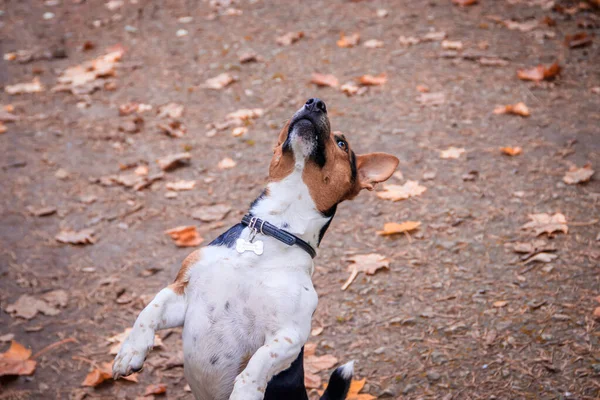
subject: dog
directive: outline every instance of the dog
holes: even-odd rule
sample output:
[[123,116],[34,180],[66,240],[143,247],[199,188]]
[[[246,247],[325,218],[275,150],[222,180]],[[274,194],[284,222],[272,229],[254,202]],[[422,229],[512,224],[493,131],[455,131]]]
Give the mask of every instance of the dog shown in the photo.
[[[306,399],[303,366],[303,347],[310,335],[312,316],[319,302],[311,279],[316,251],[335,214],[338,203],[354,198],[362,189],[373,190],[376,184],[388,180],[400,162],[395,156],[385,153],[355,154],[343,134],[331,131],[325,103],[317,98],[311,98],[297,111],[280,132],[269,168],[269,178],[265,189],[250,207],[249,213],[238,223],[206,246],[191,253],[183,262],[174,282],[162,290],[139,315],[116,357],[113,366],[114,379],[140,370],[148,352],[153,346],[155,330],[183,326],[184,372],[195,398],[199,400],[259,400],[264,398],[285,400]],[[351,381],[353,366],[352,362],[337,369],[331,376],[329,386],[322,399],[345,399]]]

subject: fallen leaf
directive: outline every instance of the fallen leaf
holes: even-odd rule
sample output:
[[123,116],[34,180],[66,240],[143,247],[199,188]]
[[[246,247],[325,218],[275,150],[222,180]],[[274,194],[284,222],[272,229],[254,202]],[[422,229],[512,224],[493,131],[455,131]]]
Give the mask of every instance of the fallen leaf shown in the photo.
[[99,78],[107,78],[115,75],[117,62],[120,61],[125,52],[123,47],[117,45],[107,50],[107,53],[95,59],[83,63],[83,64],[67,68],[57,79],[59,84],[52,89],[54,91],[69,91],[75,94],[79,94],[90,93],[97,88],[102,87],[103,83]]
[[502,25],[503,24],[510,30],[518,30],[522,32],[528,32],[533,30],[539,27],[541,25],[540,24],[537,20],[533,19],[535,20],[531,20],[524,22],[519,22],[511,20],[502,21]]
[[442,92],[437,92],[429,93],[425,92],[420,94],[417,98],[417,102],[425,106],[434,106],[441,105],[445,103],[445,94]]
[[171,182],[167,182],[165,187],[169,190],[178,191],[186,191],[194,189],[195,185],[196,185],[196,181],[192,180],[177,180],[179,181]]
[[241,109],[231,113],[227,114],[226,118],[229,119],[242,121],[247,121],[261,117],[264,113],[264,109],[256,108],[254,109]]
[[416,229],[420,227],[421,222],[415,221],[406,221],[402,223],[385,223],[382,231],[377,231],[377,234],[381,236],[387,236],[411,231]]
[[159,106],[157,112],[158,118],[170,118],[177,119],[182,117],[184,110],[184,106],[173,102],[172,102]]
[[161,131],[169,136],[173,137],[178,138],[185,136],[187,129],[185,125],[179,121],[175,120],[172,120],[167,123],[160,123],[156,125]]
[[447,149],[442,151],[440,151],[440,158],[445,159],[457,159],[461,157],[461,155],[465,153],[467,151],[463,148],[457,148],[452,146]]
[[333,87],[338,87],[339,85],[339,81],[334,75],[328,74],[313,73],[310,82],[322,87],[326,86]]
[[384,42],[380,40],[374,39],[373,39],[366,41],[363,45],[364,47],[369,48],[383,48],[384,46]]
[[36,77],[30,82],[20,83],[12,85],[5,86],[5,92],[12,95],[20,94],[33,93],[41,92],[45,90],[45,88],[41,83],[38,77]]
[[461,50],[463,49],[463,45],[461,41],[455,41],[443,40],[441,44],[442,48],[446,50]]
[[401,45],[409,47],[410,46],[420,43],[420,39],[417,38],[412,36],[400,36],[398,40],[398,41]]
[[[85,378],[81,385],[88,387],[96,387],[106,381],[112,382],[112,362],[104,362],[98,367],[93,369]],[[138,373],[134,373],[128,376],[123,376],[119,378],[132,382],[137,383],[138,381]]]
[[589,35],[585,32],[580,32],[573,35],[566,35],[565,40],[565,45],[571,48],[577,48],[584,47],[590,45],[593,41],[593,36]]
[[478,62],[480,65],[485,66],[505,66],[509,64],[510,63],[506,60],[500,58],[494,57],[479,57]]
[[289,32],[277,38],[276,41],[279,45],[286,46],[288,46],[296,42],[302,38],[304,37],[304,33],[301,31],[297,32]]
[[348,279],[344,284],[341,289],[346,290],[361,271],[369,275],[373,275],[380,269],[384,268],[389,270],[390,261],[384,256],[374,253],[363,255],[356,255],[346,258],[352,263],[348,266],[348,270],[352,273]]
[[146,387],[144,394],[144,396],[165,394],[167,390],[167,386],[164,384],[151,384]]
[[322,327],[316,327],[311,330],[311,336],[318,336],[324,331],[324,327],[320,326]]
[[428,87],[424,85],[417,85],[416,88],[417,91],[421,93],[428,93],[430,91]]
[[191,158],[191,154],[187,152],[183,152],[185,153],[180,153],[172,154],[162,157],[156,160],[160,168],[164,171],[171,170],[181,166],[189,164]]
[[369,394],[362,394],[360,393],[365,385],[366,381],[366,377],[361,380],[354,380],[352,381],[347,395],[346,400],[373,400],[377,398]]
[[499,106],[494,109],[494,114],[512,114],[527,117],[531,114],[527,106],[522,102],[511,105]]
[[516,156],[522,154],[522,148],[517,146],[513,147],[501,147],[500,150],[503,154],[511,156]]
[[376,13],[377,17],[382,18],[386,17],[389,13],[386,9],[377,9]]
[[305,387],[309,389],[316,389],[321,388],[322,384],[322,380],[320,376],[316,374],[309,373],[308,371],[305,371],[304,379]]
[[518,70],[517,75],[519,79],[524,80],[529,80],[537,82],[541,82],[543,80],[549,80],[557,76],[560,72],[561,68],[557,61],[551,65],[547,67],[543,65],[539,65],[528,69]]
[[541,252],[556,251],[556,247],[553,243],[548,243],[544,240],[535,240],[532,242],[520,242],[514,243],[513,247],[513,251],[518,253],[522,253],[529,254],[524,257],[528,258],[532,255]]
[[241,137],[246,136],[246,135],[248,132],[248,128],[243,126],[241,126],[233,129],[232,134],[232,136],[237,137]]
[[502,308],[508,305],[508,301],[496,301],[493,303],[493,307],[498,308]]
[[195,226],[180,226],[168,230],[164,232],[170,236],[178,247],[193,247],[197,246],[202,243],[204,239],[200,237],[197,231]]
[[222,89],[226,87],[238,79],[234,77],[228,73],[222,73],[217,76],[213,78],[206,80],[203,86],[205,88],[214,90],[218,90]]
[[371,75],[367,74],[362,76],[358,78],[358,82],[362,85],[367,86],[377,86],[385,84],[387,81],[387,75],[384,73],[382,73],[378,75]]
[[583,167],[579,168],[575,166],[572,166],[562,179],[567,184],[572,185],[580,183],[588,182],[591,178],[595,172],[592,168],[591,164],[587,164]]
[[10,333],[9,334],[1,335],[0,338],[0,342],[9,342],[13,340],[15,336],[14,334]]
[[440,41],[444,40],[447,36],[447,33],[444,31],[432,31],[434,32],[429,32],[423,36],[422,40],[425,41]]
[[192,218],[200,220],[204,222],[210,222],[219,221],[225,218],[225,217],[231,210],[231,206],[226,204],[217,204],[215,205],[202,207],[196,210],[192,214]]
[[[361,90],[361,88],[352,82],[348,82],[344,84],[340,88],[343,93],[344,93],[349,96],[352,96],[359,93]],[[367,88],[362,88],[365,89]]]
[[338,363],[338,359],[332,355],[328,355],[320,356],[310,355],[312,356],[304,356],[304,369],[308,372],[314,374],[329,369],[333,367]]
[[550,237],[555,232],[559,232],[568,233],[568,228],[566,218],[562,213],[555,213],[553,216],[546,213],[541,213],[539,214],[529,214],[528,218],[532,220],[521,227],[524,230],[533,230],[536,237],[546,232]]
[[[120,350],[123,343],[127,338],[132,330],[132,328],[127,328],[122,332],[106,339],[108,342],[112,344],[109,350],[109,355],[117,355]],[[163,348],[163,343],[159,335],[155,334],[153,348]]]
[[58,242],[72,244],[84,244],[82,245],[90,244],[94,244],[95,240],[93,237],[94,233],[93,229],[88,228],[80,231],[64,230],[58,233],[55,238]]
[[478,3],[478,0],[452,0],[452,3],[456,5],[463,6],[469,6],[474,5]]
[[240,63],[245,64],[243,63],[257,62],[259,61],[259,57],[257,53],[252,50],[248,50],[240,53],[238,58],[240,62]]
[[558,258],[558,256],[554,254],[549,253],[541,252],[528,259],[525,263],[525,264],[529,264],[529,263],[538,261],[539,262],[548,263]]
[[600,321],[600,307],[596,307],[594,310],[593,314],[594,318],[599,319]]
[[337,46],[343,48],[350,48],[356,46],[359,42],[360,38],[360,34],[358,33],[354,33],[350,35],[347,36],[342,33],[341,32],[340,37],[340,38],[337,42]]
[[383,187],[384,190],[376,193],[378,197],[387,200],[397,201],[407,199],[411,197],[418,196],[425,192],[427,189],[426,187],[419,185],[418,181],[414,181],[408,180],[405,184],[401,185],[388,184],[384,184]]
[[29,320],[35,317],[39,313],[50,316],[54,316],[60,314],[60,308],[65,308],[68,298],[68,296],[65,291],[60,290],[47,293],[47,294],[38,298],[27,294],[21,295],[16,302],[7,306],[5,310],[14,317],[19,317]]
[[228,157],[226,157],[219,162],[217,166],[220,169],[227,169],[234,168],[237,164],[234,160]]
[[21,376],[28,376],[34,373],[36,366],[36,361],[29,359],[32,351],[27,349],[16,341],[12,340],[10,348],[4,353],[0,353],[0,376],[12,376],[16,375]]
[[37,217],[48,216],[53,214],[56,213],[56,208],[51,206],[39,207],[28,206],[27,209],[31,214]]

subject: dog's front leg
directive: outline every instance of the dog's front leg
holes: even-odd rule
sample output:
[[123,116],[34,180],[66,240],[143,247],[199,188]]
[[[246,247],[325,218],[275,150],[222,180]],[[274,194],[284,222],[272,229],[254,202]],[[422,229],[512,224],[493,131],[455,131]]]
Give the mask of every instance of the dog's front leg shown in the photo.
[[249,361],[246,367],[236,378],[233,391],[229,400],[259,400],[263,399],[267,384],[274,375],[288,368],[298,355],[306,339],[297,330],[291,329],[285,329],[280,331],[272,337],[267,340],[265,344],[256,351]]
[[167,287],[159,292],[151,302],[144,309],[137,318],[131,331],[127,338],[123,343],[115,359],[113,366],[113,376],[116,380],[121,376],[126,376],[141,369],[145,360],[148,351],[153,348],[155,331],[175,327],[182,326],[184,322],[186,308],[184,294],[177,294],[171,287]]

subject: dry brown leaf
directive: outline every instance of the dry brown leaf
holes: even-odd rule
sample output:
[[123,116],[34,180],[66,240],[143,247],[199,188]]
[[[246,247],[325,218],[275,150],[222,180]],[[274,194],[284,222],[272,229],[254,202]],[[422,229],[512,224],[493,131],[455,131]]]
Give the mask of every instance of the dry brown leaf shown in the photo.
[[539,65],[528,69],[518,70],[517,75],[519,79],[524,80],[529,80],[537,82],[541,82],[543,80],[549,80],[557,76],[560,73],[561,69],[557,61],[551,65],[547,67],[543,65]]
[[521,116],[526,117],[530,116],[530,112],[527,106],[523,102],[519,102],[519,103],[512,105],[499,106],[494,109],[494,114],[512,114]]
[[570,185],[587,182],[589,181],[595,172],[592,168],[591,164],[587,164],[581,168],[574,166],[570,168],[563,178],[564,182]]
[[301,31],[297,32],[289,32],[277,38],[276,41],[279,45],[286,46],[288,46],[296,42],[302,38],[304,37],[304,33]]
[[12,340],[10,348],[4,353],[0,353],[0,377],[5,376],[12,376],[16,375],[21,376],[25,375],[28,376],[34,373],[36,366],[36,361],[29,359],[32,351],[27,349],[16,341]]
[[509,64],[510,63],[506,60],[500,58],[494,57],[481,57],[478,59],[478,63],[483,66],[505,66]]
[[558,258],[558,256],[554,254],[549,253],[541,252],[528,259],[524,264],[528,264],[532,262],[540,262],[547,263],[551,262],[557,258]]
[[421,222],[415,221],[407,221],[400,223],[385,223],[382,231],[377,231],[377,234],[381,236],[387,236],[407,232],[414,230],[420,227]]
[[360,38],[360,34],[358,33],[354,33],[350,35],[347,36],[342,33],[341,32],[340,37],[340,38],[337,42],[337,46],[343,48],[348,48],[356,46],[359,42]]
[[184,106],[173,102],[171,102],[158,107],[157,113],[158,118],[170,118],[177,119],[182,117],[184,110]]
[[156,161],[159,166],[163,171],[167,171],[181,166],[189,164],[191,158],[191,154],[187,152],[182,153],[172,154],[160,158],[156,160]]
[[536,20],[531,20],[524,22],[519,22],[511,20],[502,21],[502,23],[510,30],[518,30],[522,32],[528,32],[533,30],[539,27],[540,23]]
[[41,92],[45,90],[45,87],[41,83],[38,77],[36,77],[30,82],[20,83],[12,85],[5,86],[5,92],[12,95],[20,94],[33,93]]
[[167,386],[164,384],[151,384],[146,387],[144,394],[144,396],[165,394],[167,390]]
[[226,87],[238,79],[228,73],[222,73],[211,79],[206,80],[203,86],[205,88],[214,90],[218,90],[222,89]]
[[166,234],[170,236],[178,247],[193,247],[197,246],[202,243],[204,239],[200,237],[197,231],[195,226],[179,226],[165,231]]
[[478,3],[478,0],[452,0],[452,3],[456,5],[463,6],[469,6],[474,5]]
[[600,307],[596,307],[594,310],[593,314],[594,318],[600,320]]
[[444,40],[447,36],[447,33],[444,31],[432,31],[434,32],[429,32],[423,36],[422,40],[425,41],[440,41]]
[[53,214],[57,212],[56,207],[50,206],[40,207],[28,206],[27,209],[32,215],[37,217],[48,216]]
[[360,94],[361,90],[366,90],[366,88],[361,88],[352,82],[348,82],[344,84],[343,84],[340,89],[344,93],[349,96],[354,96],[352,95]]
[[463,45],[461,41],[457,41],[443,40],[441,44],[442,48],[446,50],[461,50],[463,49]]
[[555,232],[559,232],[568,233],[568,228],[566,218],[562,213],[556,213],[552,215],[545,213],[541,213],[539,214],[529,214],[528,218],[532,220],[521,227],[524,230],[533,230],[535,235],[538,236],[544,233],[548,234],[550,236]]
[[305,385],[306,388],[311,389],[317,389],[321,388],[322,384],[322,380],[320,376],[316,374],[308,373],[310,372],[305,371],[304,381]]
[[384,190],[376,193],[378,197],[387,200],[397,201],[420,195],[428,189],[426,187],[419,185],[418,181],[414,181],[408,180],[405,184],[401,185],[388,184],[384,184],[383,187]]
[[406,46],[411,46],[420,43],[420,39],[417,38],[412,36],[407,36],[409,37],[404,36],[400,36],[398,40],[401,45]]
[[508,305],[508,301],[496,301],[493,303],[493,307],[498,308],[502,308]]
[[382,73],[378,75],[371,75],[367,74],[362,76],[358,78],[358,82],[362,85],[367,86],[379,86],[385,84],[387,81],[387,75],[384,73]]
[[2,122],[0,122],[0,134],[6,133],[7,129],[6,125]]
[[522,148],[518,146],[514,146],[516,147],[501,147],[500,149],[501,153],[507,155],[512,156],[516,156],[522,154]]
[[219,221],[225,218],[225,217],[231,210],[231,206],[226,204],[215,204],[217,205],[208,206],[200,208],[196,210],[192,213],[192,218],[200,220],[204,222],[210,222]]
[[[81,385],[88,387],[96,387],[106,381],[112,381],[112,362],[104,362],[98,367],[93,369],[85,378]],[[123,376],[119,378],[132,382],[136,383],[138,382],[137,373],[135,373],[128,376]]]
[[94,230],[90,228],[79,231],[65,230],[58,233],[55,238],[58,242],[72,244],[83,244],[83,245],[96,243],[94,237],[93,239]]
[[307,372],[314,374],[329,369],[333,367],[338,363],[338,359],[332,355],[328,355],[320,356],[310,355],[312,356],[304,356],[304,367]]
[[384,42],[380,40],[374,39],[373,39],[366,41],[363,45],[364,47],[369,48],[383,48],[384,46]]
[[222,170],[225,169],[229,169],[234,168],[237,164],[234,160],[228,157],[227,157],[223,159],[217,164],[217,167]]
[[311,336],[318,336],[324,331],[324,327],[320,326],[322,327],[316,327],[311,330]]
[[442,151],[440,151],[440,158],[445,159],[457,159],[461,157],[461,155],[465,153],[467,151],[463,148],[457,148],[453,146],[452,146],[447,149]]
[[254,109],[241,109],[234,112],[228,114],[226,117],[229,120],[237,120],[241,122],[247,121],[261,117],[264,113],[264,109],[256,108]]
[[241,137],[246,136],[248,132],[248,128],[243,126],[239,126],[241,127],[237,127],[232,130],[232,136],[237,137]]
[[351,383],[346,400],[373,400],[377,398],[369,394],[361,394],[360,391],[364,388],[366,381],[366,377],[361,380],[353,380]]
[[573,35],[566,35],[565,40],[565,45],[571,48],[577,48],[584,47],[590,45],[593,41],[593,36],[589,35],[585,32],[579,32]]
[[102,86],[102,82],[93,82],[100,78],[104,78],[116,75],[116,63],[121,59],[125,52],[123,47],[118,45],[108,49],[108,53],[95,59],[76,66],[67,68],[58,78],[59,85],[55,86],[52,91],[70,91],[75,94],[82,93]]
[[178,191],[186,191],[194,189],[195,185],[196,185],[196,181],[192,180],[177,180],[179,181],[171,182],[167,182],[165,187],[169,190]]
[[421,93],[427,93],[431,90],[425,85],[420,85],[420,84],[416,86],[416,90]]
[[339,85],[339,81],[334,75],[328,74],[313,73],[310,82],[322,87],[326,86],[333,87],[338,87]]
[[556,247],[553,243],[548,243],[544,240],[535,240],[532,242],[518,242],[514,243],[513,247],[513,251],[520,253],[524,253],[529,254],[527,258],[531,255],[544,251],[545,252],[552,251],[556,251]]
[[352,263],[347,267],[351,274],[348,279],[344,284],[341,289],[346,290],[351,284],[361,271],[369,275],[373,275],[381,268],[389,269],[390,260],[383,256],[372,252],[371,254],[350,256],[346,259]]
[[425,106],[434,106],[441,105],[445,103],[445,94],[442,92],[432,92],[434,93],[422,92],[417,98],[417,102]]
[[304,351],[304,355],[305,357],[313,355],[315,355],[316,350],[317,346],[316,343],[309,342],[305,344]]
[[68,299],[68,294],[62,290],[57,290],[47,293],[39,298],[38,298],[25,294],[20,296],[16,302],[7,306],[5,310],[14,317],[18,317],[26,319],[32,319],[39,313],[50,316],[54,316],[60,313],[60,308],[64,308],[66,306]]

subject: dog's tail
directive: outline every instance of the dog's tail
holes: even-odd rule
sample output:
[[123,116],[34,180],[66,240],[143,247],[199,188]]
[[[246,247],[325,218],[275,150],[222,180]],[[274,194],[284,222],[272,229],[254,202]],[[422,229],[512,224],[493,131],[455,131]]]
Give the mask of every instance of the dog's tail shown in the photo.
[[327,387],[320,400],[345,400],[351,384],[353,373],[354,361],[351,361],[337,368],[332,374],[329,380]]

